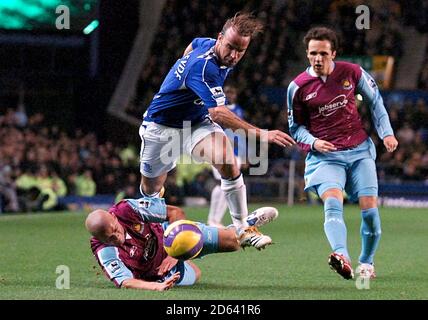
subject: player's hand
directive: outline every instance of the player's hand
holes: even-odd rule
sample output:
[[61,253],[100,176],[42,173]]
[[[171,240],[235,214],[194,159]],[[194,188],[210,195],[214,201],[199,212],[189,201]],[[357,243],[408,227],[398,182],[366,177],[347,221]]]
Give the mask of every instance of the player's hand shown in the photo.
[[162,262],[158,268],[157,267],[158,272],[157,274],[161,276],[168,272],[170,270],[177,264],[178,260],[169,256],[167,256]]
[[333,144],[327,141],[319,139],[318,139],[314,141],[313,147],[314,149],[322,153],[326,153],[334,151],[338,150],[337,149]]
[[180,272],[177,272],[163,282],[161,283],[157,283],[157,285],[155,289],[157,291],[165,291],[171,289],[176,283],[179,280],[180,276]]
[[388,135],[390,136],[386,136],[383,140],[383,142],[388,152],[392,152],[395,151],[398,146],[398,142],[396,138],[392,135]]
[[270,143],[274,143],[282,147],[291,146],[297,143],[287,134],[281,131],[277,130],[271,130],[269,131],[268,132],[268,142]]

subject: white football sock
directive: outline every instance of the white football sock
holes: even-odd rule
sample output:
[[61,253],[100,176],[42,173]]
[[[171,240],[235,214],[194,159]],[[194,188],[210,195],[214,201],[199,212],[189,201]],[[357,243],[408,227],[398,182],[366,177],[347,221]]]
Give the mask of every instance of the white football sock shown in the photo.
[[233,223],[237,229],[238,233],[242,229],[248,227],[248,223],[246,221],[248,214],[247,201],[246,186],[245,186],[242,174],[239,177],[233,180],[229,180],[221,179],[221,188],[224,192],[230,212]]
[[155,198],[159,198],[160,196],[161,191],[162,193],[162,189],[158,192],[156,192],[152,194],[146,194],[143,190],[141,184],[140,186],[140,193],[141,193],[143,197]]
[[221,224],[224,215],[227,208],[227,204],[224,192],[221,189],[220,185],[216,185],[213,189],[211,195],[210,208],[208,218],[208,222],[212,222]]

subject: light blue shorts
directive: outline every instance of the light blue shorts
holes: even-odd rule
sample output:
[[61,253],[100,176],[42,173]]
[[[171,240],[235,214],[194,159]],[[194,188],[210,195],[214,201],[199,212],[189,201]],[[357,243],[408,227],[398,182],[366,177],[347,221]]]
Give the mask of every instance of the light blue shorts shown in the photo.
[[372,140],[369,138],[354,149],[325,153],[311,152],[306,156],[305,181],[305,191],[311,191],[316,192],[320,196],[329,189],[334,188],[345,190],[352,201],[356,200],[362,196],[378,196],[378,183],[375,163],[376,155],[376,150]]
[[195,271],[188,262],[184,261],[178,261],[178,262],[168,273],[164,278],[162,281],[164,281],[172,276],[175,272],[180,272],[180,277],[178,281],[177,280],[176,285],[181,286],[187,286],[195,284],[197,280]]

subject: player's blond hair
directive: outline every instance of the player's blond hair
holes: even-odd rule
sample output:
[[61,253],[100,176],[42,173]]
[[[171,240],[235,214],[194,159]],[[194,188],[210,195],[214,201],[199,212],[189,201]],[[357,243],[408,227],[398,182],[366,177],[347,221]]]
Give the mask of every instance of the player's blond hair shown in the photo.
[[263,31],[263,23],[256,17],[252,13],[242,12],[237,12],[234,17],[228,19],[224,25],[222,29],[222,34],[224,34],[228,29],[232,27],[238,34],[245,37],[249,36],[252,38],[259,33]]

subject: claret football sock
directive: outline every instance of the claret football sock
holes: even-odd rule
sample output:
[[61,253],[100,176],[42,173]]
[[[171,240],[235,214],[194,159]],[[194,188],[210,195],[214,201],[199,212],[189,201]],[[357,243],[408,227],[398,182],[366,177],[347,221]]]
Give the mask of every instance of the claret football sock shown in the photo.
[[324,227],[325,233],[333,251],[343,255],[349,259],[349,254],[347,248],[347,231],[345,223],[343,219],[343,204],[337,199],[333,197],[329,197],[324,201],[325,220]]
[[360,263],[365,263],[372,264],[373,262],[374,255],[377,249],[381,235],[381,226],[379,213],[378,208],[371,208],[361,211],[362,216],[361,229],[360,229],[362,240],[362,248],[359,260]]

